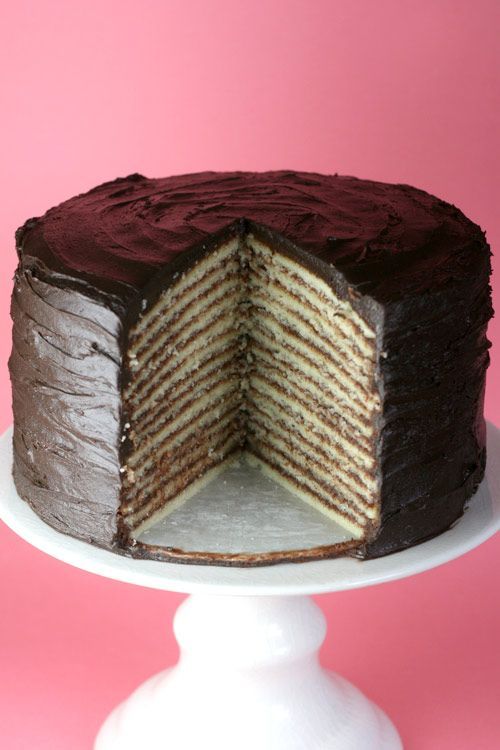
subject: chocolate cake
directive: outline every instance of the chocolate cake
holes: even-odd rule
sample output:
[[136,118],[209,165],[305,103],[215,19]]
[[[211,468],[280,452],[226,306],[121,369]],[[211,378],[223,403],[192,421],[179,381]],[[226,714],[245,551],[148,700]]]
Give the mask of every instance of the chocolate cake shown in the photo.
[[[489,355],[486,328],[492,314],[489,283],[490,252],[482,231],[453,206],[415,188],[337,176],[281,171],[262,173],[200,173],[154,180],[135,174],[96,187],[27,222],[16,234],[19,259],[12,302],[13,348],[10,363],[14,409],[14,476],[18,492],[47,523],[63,532],[123,554],[171,560],[241,565],[327,557],[346,553],[369,558],[399,550],[441,533],[457,520],[484,475],[485,459],[484,387]],[[349,531],[350,541],[287,553],[213,555],[145,544],[136,538],[242,455]]]

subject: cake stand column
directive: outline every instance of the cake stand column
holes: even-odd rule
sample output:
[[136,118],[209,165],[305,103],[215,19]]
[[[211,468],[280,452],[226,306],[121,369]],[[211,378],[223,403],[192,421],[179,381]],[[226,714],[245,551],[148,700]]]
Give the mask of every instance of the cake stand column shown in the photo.
[[109,715],[97,738],[94,750],[158,750],[174,747],[178,750],[258,750],[401,750],[402,744],[396,731],[383,712],[344,679],[321,668],[317,654],[326,632],[325,618],[317,605],[308,596],[235,596],[198,594],[185,599],[176,613],[173,627],[182,652],[178,664],[148,680]]

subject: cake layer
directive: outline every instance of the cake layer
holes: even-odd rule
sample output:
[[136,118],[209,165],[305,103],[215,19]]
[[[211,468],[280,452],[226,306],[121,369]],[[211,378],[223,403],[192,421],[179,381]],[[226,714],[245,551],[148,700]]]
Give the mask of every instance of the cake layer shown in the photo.
[[[152,369],[156,370],[158,360],[157,353],[161,352],[170,356],[181,357],[184,344],[199,337],[201,331],[210,337],[210,325],[222,319],[227,319],[231,311],[237,307],[241,294],[238,283],[230,279],[226,279],[204,299],[203,297],[202,303],[193,304],[194,310],[189,312],[188,322],[180,319],[171,324],[165,321],[163,329],[158,332],[148,350],[142,357],[134,360],[134,367],[140,367],[142,377],[146,378]],[[208,311],[211,307],[212,313],[208,318]]]
[[201,478],[206,471],[222,462],[241,447],[237,436],[232,435],[222,444],[217,446],[216,455],[205,454],[195,460],[186,464],[181,471],[157,485],[155,494],[141,498],[141,505],[135,512],[125,516],[124,521],[131,529],[135,529],[140,522],[144,526],[145,520],[161,509],[171,500],[176,500],[181,492],[188,488],[191,483]]
[[141,319],[132,331],[130,351],[134,364],[126,391],[129,407],[129,439],[132,449],[126,459],[124,485],[126,491],[121,511],[123,521],[130,529],[152,522],[169,502],[177,502],[180,494],[187,497],[189,484],[200,481],[200,476],[228,458],[243,442],[239,416],[243,398],[241,387],[241,317],[239,306],[245,295],[245,284],[240,271],[239,243],[234,239],[203,259],[192,269],[179,277],[172,286]]
[[[356,339],[360,333],[368,339],[375,340],[375,334],[372,328],[360,314],[353,307],[351,302],[341,298],[325,280],[315,273],[311,273],[307,268],[288,256],[276,253],[267,245],[250,233],[245,242],[250,249],[254,257],[260,261],[258,268],[293,292],[300,289],[300,299],[310,304],[323,319],[322,323],[335,320],[346,333]],[[367,345],[363,353],[373,357],[373,350]]]
[[284,390],[277,381],[270,380],[261,374],[254,374],[251,378],[251,388],[265,400],[269,400],[274,403],[280,404],[293,420],[293,422],[306,422],[310,424],[312,430],[324,434],[330,439],[335,435],[349,443],[352,451],[358,448],[361,455],[370,455],[371,449],[371,443],[359,433],[354,432],[340,414],[329,412],[327,417],[323,412],[309,408],[306,400],[302,399],[297,393],[291,395]]
[[[193,427],[199,419],[210,419],[213,414],[221,418],[226,410],[241,402],[241,396],[238,382],[231,381],[218,384],[210,393],[199,400],[194,399],[192,403],[188,404],[184,410],[173,419],[167,420],[145,436],[140,436],[136,443],[141,446],[127,459],[127,463],[132,466],[137,465],[142,458],[146,456],[152,444],[159,441],[164,441],[168,438],[174,438],[182,428]],[[133,435],[132,440],[137,437]]]
[[[287,373],[286,379],[280,380],[281,387],[291,387],[297,383],[296,392],[299,396],[300,390],[318,394],[318,400],[334,402],[337,406],[336,416],[346,421],[352,429],[369,438],[372,431],[370,417],[373,411],[363,410],[361,404],[357,404],[352,397],[353,390],[349,390],[345,387],[329,372],[327,377],[321,377],[321,369],[311,359],[304,356],[289,346],[286,339],[280,339],[277,334],[272,334],[264,327],[258,325],[254,330],[251,338],[256,340],[257,344],[252,350],[256,355],[263,351],[262,361],[269,362],[269,367],[282,373]],[[296,381],[300,380],[300,386]]]
[[182,323],[190,318],[194,306],[198,304],[200,299],[213,295],[220,295],[221,290],[226,291],[232,287],[239,271],[238,260],[233,256],[227,262],[223,262],[208,270],[206,277],[202,277],[198,282],[192,284],[181,298],[175,297],[161,298],[163,305],[159,301],[148,315],[141,319],[141,325],[132,337],[133,343],[128,351],[142,363],[150,351],[149,344],[164,327],[168,323],[170,329],[179,328]]
[[317,351],[333,363],[342,376],[358,383],[367,390],[370,386],[370,378],[373,367],[371,359],[360,352],[357,345],[358,339],[349,338],[338,326],[330,325],[327,330],[324,326],[315,325],[315,319],[318,315],[313,308],[302,307],[302,314],[298,314],[294,308],[300,306],[298,301],[291,302],[292,298],[292,293],[284,293],[276,294],[273,289],[268,287],[263,289],[255,285],[252,294],[253,305],[260,307],[266,313],[268,318],[275,318],[278,323],[300,339],[307,340],[314,339]]
[[347,435],[343,436],[337,431],[333,434],[324,429],[300,414],[290,414],[283,404],[271,397],[269,393],[264,395],[253,389],[249,389],[247,394],[251,411],[256,413],[263,412],[275,423],[281,423],[285,429],[289,430],[290,421],[294,421],[294,432],[299,435],[301,440],[314,445],[319,451],[339,453],[348,456],[353,468],[364,474],[368,468],[370,475],[374,471],[376,464],[374,456],[364,450]]
[[[207,345],[201,349],[198,341],[195,337],[185,345],[182,352],[182,356],[173,357],[165,357],[158,362],[158,368],[148,379],[144,379],[136,389],[129,385],[124,392],[136,403],[138,410],[145,403],[147,398],[180,382],[188,383],[188,373],[193,372],[216,356],[210,347],[215,347],[220,354],[228,348],[233,348],[238,345],[238,333],[233,320],[216,322],[211,329],[209,338],[205,333],[204,339]],[[164,373],[165,364],[169,369],[168,377]]]
[[[154,446],[147,460],[134,469],[135,482],[141,481],[141,486],[144,490],[153,479],[155,472],[160,470],[166,476],[174,464],[191,456],[191,451],[199,446],[202,442],[209,445],[207,453],[214,453],[214,446],[221,435],[238,433],[244,436],[239,415],[239,405],[230,409],[221,417],[217,417],[209,422],[202,424],[198,421],[178,439],[167,441],[160,441]],[[129,493],[131,499],[134,493]]]
[[260,465],[269,476],[301,499],[327,515],[358,539],[363,537],[364,528],[350,512],[348,508],[341,503],[337,504],[330,502],[335,499],[330,497],[329,502],[325,503],[321,495],[316,493],[310,484],[297,477],[296,469],[290,461],[288,466],[284,466],[282,462],[275,463],[272,457],[268,456],[264,447],[260,445],[249,452],[247,459],[253,464]]
[[149,399],[140,411],[135,422],[135,429],[147,434],[152,425],[158,422],[162,423],[166,416],[173,417],[173,411],[165,402],[168,394],[168,400],[175,401],[175,410],[179,411],[188,403],[202,395],[207,395],[222,381],[239,380],[240,366],[233,347],[228,351],[224,352],[220,355],[215,355],[204,368],[197,370],[189,384],[183,383],[177,388],[166,389],[159,389],[155,392],[154,397]]
[[303,454],[308,461],[317,464],[320,473],[326,476],[333,476],[346,486],[353,486],[358,488],[358,499],[361,504],[373,505],[376,500],[377,482],[372,473],[353,465],[349,455],[338,445],[329,440],[322,444],[317,445],[298,431],[290,431],[285,422],[269,415],[265,410],[265,405],[252,402],[252,423],[248,425],[248,429],[264,429],[279,441],[285,441],[293,445],[293,452],[299,456]]
[[144,348],[148,340],[162,327],[164,320],[163,313],[167,312],[167,320],[172,321],[193,301],[197,299],[213,286],[215,279],[237,272],[239,264],[236,257],[239,246],[238,237],[233,239],[219,247],[197,263],[195,268],[190,270],[189,274],[181,273],[174,274],[173,280],[170,286],[161,293],[158,300],[146,311],[142,312],[139,323],[131,327],[130,334],[130,345],[129,350],[132,354],[136,354]]
[[372,516],[376,515],[374,492],[370,494],[356,476],[349,472],[349,467],[330,457],[327,464],[319,460],[317,456],[312,456],[304,450],[303,446],[291,437],[281,434],[270,425],[264,425],[254,418],[248,428],[249,443],[261,446],[265,445],[269,455],[275,455],[279,464],[280,457],[285,456],[289,461],[293,456],[293,461],[297,468],[297,477],[308,476],[313,482],[324,487],[327,500],[333,502],[332,498],[339,496],[360,516]]
[[[205,460],[209,462],[216,463],[224,457],[225,446],[230,442],[232,447],[242,440],[230,421],[223,429],[218,426],[208,434],[204,433],[195,434],[183,450],[163,454],[159,459],[156,454],[157,448],[164,449],[161,443],[152,445],[151,450],[152,460],[148,467],[149,471],[139,472],[133,472],[133,477],[128,480],[128,492],[125,496],[121,508],[121,513],[125,516],[142,511],[143,507],[148,503],[160,492],[164,492],[167,500],[171,489],[172,483],[177,481],[190,472],[192,467]],[[208,438],[210,448],[206,448]]]
[[[266,339],[262,332],[256,331],[252,349],[259,358],[259,369],[267,374],[269,379],[277,379],[281,387],[288,391],[292,390],[299,398],[313,398],[317,403],[319,408],[325,410],[336,410],[339,415],[344,417],[346,421],[346,429],[350,429],[369,436],[373,430],[372,424],[369,420],[374,410],[362,410],[357,402],[350,400],[350,393],[340,389],[336,381],[329,379],[321,378],[315,367],[306,360],[293,356],[281,345],[277,346],[276,341],[270,338]],[[344,407],[343,411],[340,405]]]
[[[254,268],[252,263],[252,273],[255,277],[254,283],[255,293],[264,292],[272,300],[276,302],[277,306],[288,319],[292,318],[302,326],[314,329],[339,365],[345,364],[342,355],[351,356],[357,367],[353,372],[353,376],[366,374],[374,360],[373,346],[370,337],[366,340],[364,332],[359,328],[341,311],[326,317],[321,312],[321,300],[311,294],[307,295],[307,287],[302,283],[294,282],[293,277],[287,278],[288,274],[286,267],[280,268],[280,276],[270,276],[263,272],[261,266]],[[336,342],[332,347],[332,340]]]
[[170,368],[179,366],[192,350],[193,344],[201,339],[209,343],[214,336],[218,336],[223,332],[235,327],[239,319],[237,309],[239,295],[236,291],[222,302],[219,308],[215,300],[212,307],[209,301],[196,310],[195,321],[189,326],[189,330],[181,331],[183,338],[168,340],[168,332],[157,339],[151,347],[151,355],[144,366],[134,365],[131,369],[138,369],[138,376],[130,395],[139,390],[141,385],[147,382],[151,383],[156,381],[164,371],[163,367],[167,362]]

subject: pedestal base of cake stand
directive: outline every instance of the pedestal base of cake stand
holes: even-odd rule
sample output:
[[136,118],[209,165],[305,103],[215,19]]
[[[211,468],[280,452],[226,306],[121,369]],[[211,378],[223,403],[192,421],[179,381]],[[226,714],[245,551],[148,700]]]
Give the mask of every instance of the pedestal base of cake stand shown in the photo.
[[326,633],[325,618],[317,605],[307,596],[236,597],[198,595],[190,597],[178,608],[173,626],[181,649],[181,656],[177,666],[150,679],[112,713],[99,733],[94,750],[130,750],[174,747],[178,750],[209,748],[222,750],[400,750],[402,745],[396,730],[384,714],[347,681],[320,668],[317,653]]
[[344,679],[320,668],[317,653],[325,634],[325,618],[308,595],[363,587],[413,575],[454,559],[482,543],[500,528],[500,430],[488,424],[488,460],[486,476],[462,518],[450,530],[425,543],[377,560],[364,561],[348,558],[250,568],[190,565],[128,559],[58,533],[41,521],[17,494],[11,476],[12,456],[10,431],[0,438],[0,518],[20,536],[38,548],[67,563],[107,577],[149,587],[192,594],[179,608],[173,626],[182,652],[178,665],[149,679],[108,717],[97,737],[94,750],[158,750],[169,747],[186,750],[295,750],[397,750],[403,747],[397,732],[385,714]]

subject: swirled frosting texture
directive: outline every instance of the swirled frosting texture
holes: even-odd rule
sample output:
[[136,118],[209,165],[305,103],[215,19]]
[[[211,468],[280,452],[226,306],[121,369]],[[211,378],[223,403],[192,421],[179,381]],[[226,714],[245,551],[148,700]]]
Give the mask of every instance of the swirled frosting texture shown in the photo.
[[149,281],[157,270],[191,247],[201,244],[214,233],[241,219],[247,219],[273,230],[314,256],[325,271],[332,263],[354,289],[383,303],[439,289],[451,281],[470,278],[487,256],[485,239],[480,229],[454,207],[424,192],[405,185],[393,185],[343,176],[277,171],[261,173],[203,173],[155,179],[134,175],[103,184],[48,211],[42,218],[29,221],[19,233],[20,251],[25,258],[32,257],[41,261],[49,273],[78,278],[98,290],[126,300]]
[[[282,171],[262,173],[204,173],[149,180],[137,174],[103,184],[48,211],[42,218],[29,220],[18,232],[19,265],[13,299],[14,343],[10,364],[14,398],[15,444],[15,478],[19,492],[52,526],[100,545],[117,549],[115,518],[121,495],[120,458],[123,415],[121,396],[129,319],[166,283],[176,267],[203,253],[224,233],[252,231],[292,255],[328,281],[370,321],[377,336],[378,382],[384,406],[376,451],[380,483],[381,525],[377,536],[356,551],[363,557],[376,556],[403,548],[440,533],[456,521],[483,476],[485,463],[485,432],[483,402],[488,355],[487,325],[491,315],[490,252],[482,231],[454,207],[417,189],[344,177]],[[147,549],[139,546],[119,551],[151,557],[214,562],[185,552]],[[96,476],[106,482],[106,496],[96,503]],[[345,553],[345,549],[316,550],[316,557]],[[310,553],[298,551],[293,560],[312,558]]]

